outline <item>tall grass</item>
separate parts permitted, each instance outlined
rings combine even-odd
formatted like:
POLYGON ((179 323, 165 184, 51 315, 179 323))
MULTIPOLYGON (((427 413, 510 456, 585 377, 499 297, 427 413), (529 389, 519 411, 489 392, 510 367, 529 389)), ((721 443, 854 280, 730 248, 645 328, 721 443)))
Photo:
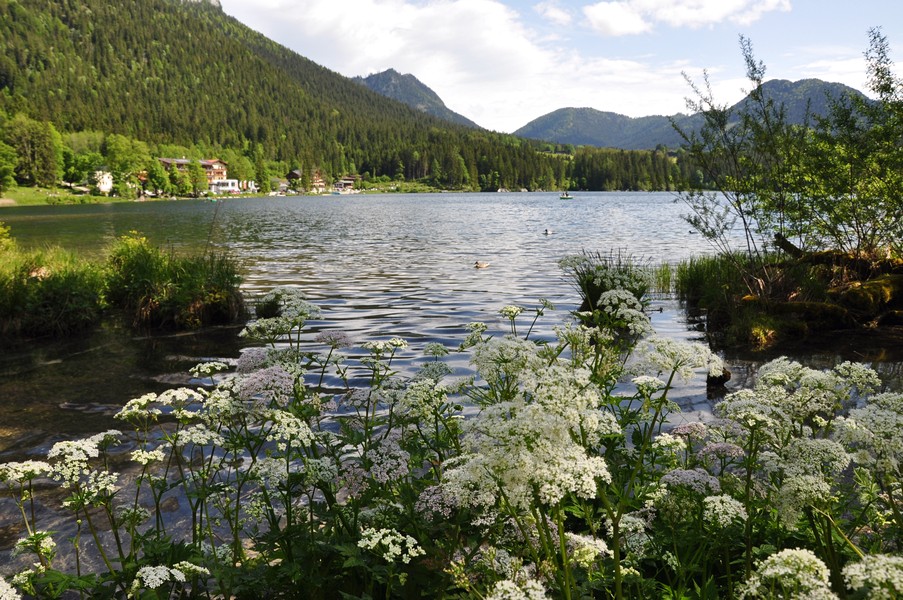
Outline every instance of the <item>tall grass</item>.
POLYGON ((74 254, 58 248, 52 248, 27 252, 20 251, 11 246, 0 255, 0 335, 22 336, 69 335, 83 331, 95 324, 99 320, 103 307, 102 287, 104 279, 99 265, 79 260, 74 254))
POLYGON ((155 328, 186 329, 235 322, 245 314, 244 304, 239 288, 241 277, 234 261, 222 254, 178 256, 171 252, 164 252, 136 234, 123 237, 113 245, 105 262, 100 263, 82 259, 60 248, 25 250, 18 248, 4 227, 0 226, 0 336, 38 337, 71 335, 92 327, 113 310, 122 311, 134 326, 155 328))
POLYGON ((130 314, 134 325, 161 328, 191 329, 201 326, 233 322, 244 314, 244 304, 238 288, 241 278, 235 263, 223 254, 179 257, 172 252, 165 252, 136 233, 119 239, 111 250, 107 264, 106 297, 111 305, 124 309, 130 314))

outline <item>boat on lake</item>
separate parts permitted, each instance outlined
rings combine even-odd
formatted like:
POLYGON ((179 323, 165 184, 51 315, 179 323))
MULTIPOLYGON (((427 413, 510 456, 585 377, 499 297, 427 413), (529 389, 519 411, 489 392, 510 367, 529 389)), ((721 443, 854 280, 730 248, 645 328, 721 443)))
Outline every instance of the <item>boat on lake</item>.
POLYGON ((573 197, 567 192, 569 191, 563 191, 559 196, 560 199, 572 199, 573 197))

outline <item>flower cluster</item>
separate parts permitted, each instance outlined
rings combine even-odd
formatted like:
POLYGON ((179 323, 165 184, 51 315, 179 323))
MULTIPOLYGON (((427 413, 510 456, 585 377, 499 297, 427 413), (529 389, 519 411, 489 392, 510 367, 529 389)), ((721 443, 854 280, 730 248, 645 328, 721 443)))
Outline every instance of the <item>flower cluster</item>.
POLYGON ((506 579, 497 582, 487 597, 486 595, 486 600, 546 600, 549 598, 543 586, 539 582, 534 579, 528 579, 522 582, 518 582, 506 579))
POLYGON ((499 309, 498 313, 503 317, 510 320, 513 320, 523 312, 524 308, 519 306, 513 305, 507 305, 499 309))
POLYGON ((408 535, 404 535, 393 529, 381 528, 382 529, 366 528, 361 532, 361 538, 358 542, 358 547, 369 550, 391 563, 398 561, 407 564, 414 558, 426 554, 415 539, 408 535))
POLYGON ((867 597, 874 600, 892 600, 903 596, 903 557, 879 554, 865 556, 860 562, 848 564, 843 570, 843 576, 848 588, 861 592, 867 590, 867 597))
POLYGON ((0 464, 0 480, 9 486, 16 485, 21 485, 42 476, 51 474, 51 467, 47 462, 41 461, 27 460, 20 462, 12 462, 0 464))
POLYGON ((709 496, 703 499, 704 508, 703 519, 705 523, 716 529, 724 529, 737 522, 745 522, 748 516, 745 508, 742 503, 727 495, 719 495, 715 496, 709 496))
POLYGON ((392 353, 399 349, 403 349, 408 347, 408 342, 402 338, 394 337, 388 340, 376 340, 364 342, 361 346, 375 355, 380 356, 392 353))
POLYGON ((612 552, 608 547, 604 540, 585 535, 582 535, 566 531, 565 535, 568 547, 572 554, 574 560, 584 569, 589 569, 598 559, 612 556, 612 552))
POLYGON ((746 582, 739 594, 740 599, 751 598, 776 597, 803 600, 834 600, 838 597, 830 591, 828 567, 814 553, 805 549, 786 549, 770 556, 759 563, 756 570, 746 582))
POLYGON ((643 361, 639 367, 644 370, 650 370, 659 375, 674 373, 685 380, 691 380, 694 374, 694 369, 705 369, 709 375, 721 375, 723 371, 723 364, 720 358, 706 346, 698 343, 685 342, 669 338, 653 336, 647 340, 640 352, 643 361))
POLYGON ((0 577, 0 600, 21 600, 21 595, 2 577, 0 577))

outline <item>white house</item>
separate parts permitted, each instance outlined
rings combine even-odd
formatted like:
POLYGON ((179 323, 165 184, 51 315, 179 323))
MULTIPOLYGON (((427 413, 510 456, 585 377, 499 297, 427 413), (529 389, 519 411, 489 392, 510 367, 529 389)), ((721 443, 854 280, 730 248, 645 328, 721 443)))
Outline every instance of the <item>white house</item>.
POLYGON ((222 179, 213 181, 210 184, 210 192, 214 194, 237 194, 241 192, 238 179, 222 179))
POLYGON ((95 186, 99 193, 106 195, 108 195, 112 192, 114 185, 112 172, 103 170, 94 171, 93 178, 95 186))

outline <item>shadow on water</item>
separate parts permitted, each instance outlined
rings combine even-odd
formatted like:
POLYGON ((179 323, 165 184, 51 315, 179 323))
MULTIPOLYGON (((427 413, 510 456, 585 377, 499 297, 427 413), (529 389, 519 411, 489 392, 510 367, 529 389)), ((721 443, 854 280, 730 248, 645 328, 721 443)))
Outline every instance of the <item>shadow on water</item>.
POLYGON ((238 327, 224 327, 179 334, 137 335, 128 329, 112 326, 105 326, 72 339, 60 340, 5 341, 6 347, 0 361, 0 460, 10 460, 13 453, 26 452, 44 454, 55 441, 91 434, 110 428, 121 428, 121 424, 112 417, 128 399, 150 392, 161 392, 169 388, 189 383, 188 369, 199 362, 238 355, 238 327))

